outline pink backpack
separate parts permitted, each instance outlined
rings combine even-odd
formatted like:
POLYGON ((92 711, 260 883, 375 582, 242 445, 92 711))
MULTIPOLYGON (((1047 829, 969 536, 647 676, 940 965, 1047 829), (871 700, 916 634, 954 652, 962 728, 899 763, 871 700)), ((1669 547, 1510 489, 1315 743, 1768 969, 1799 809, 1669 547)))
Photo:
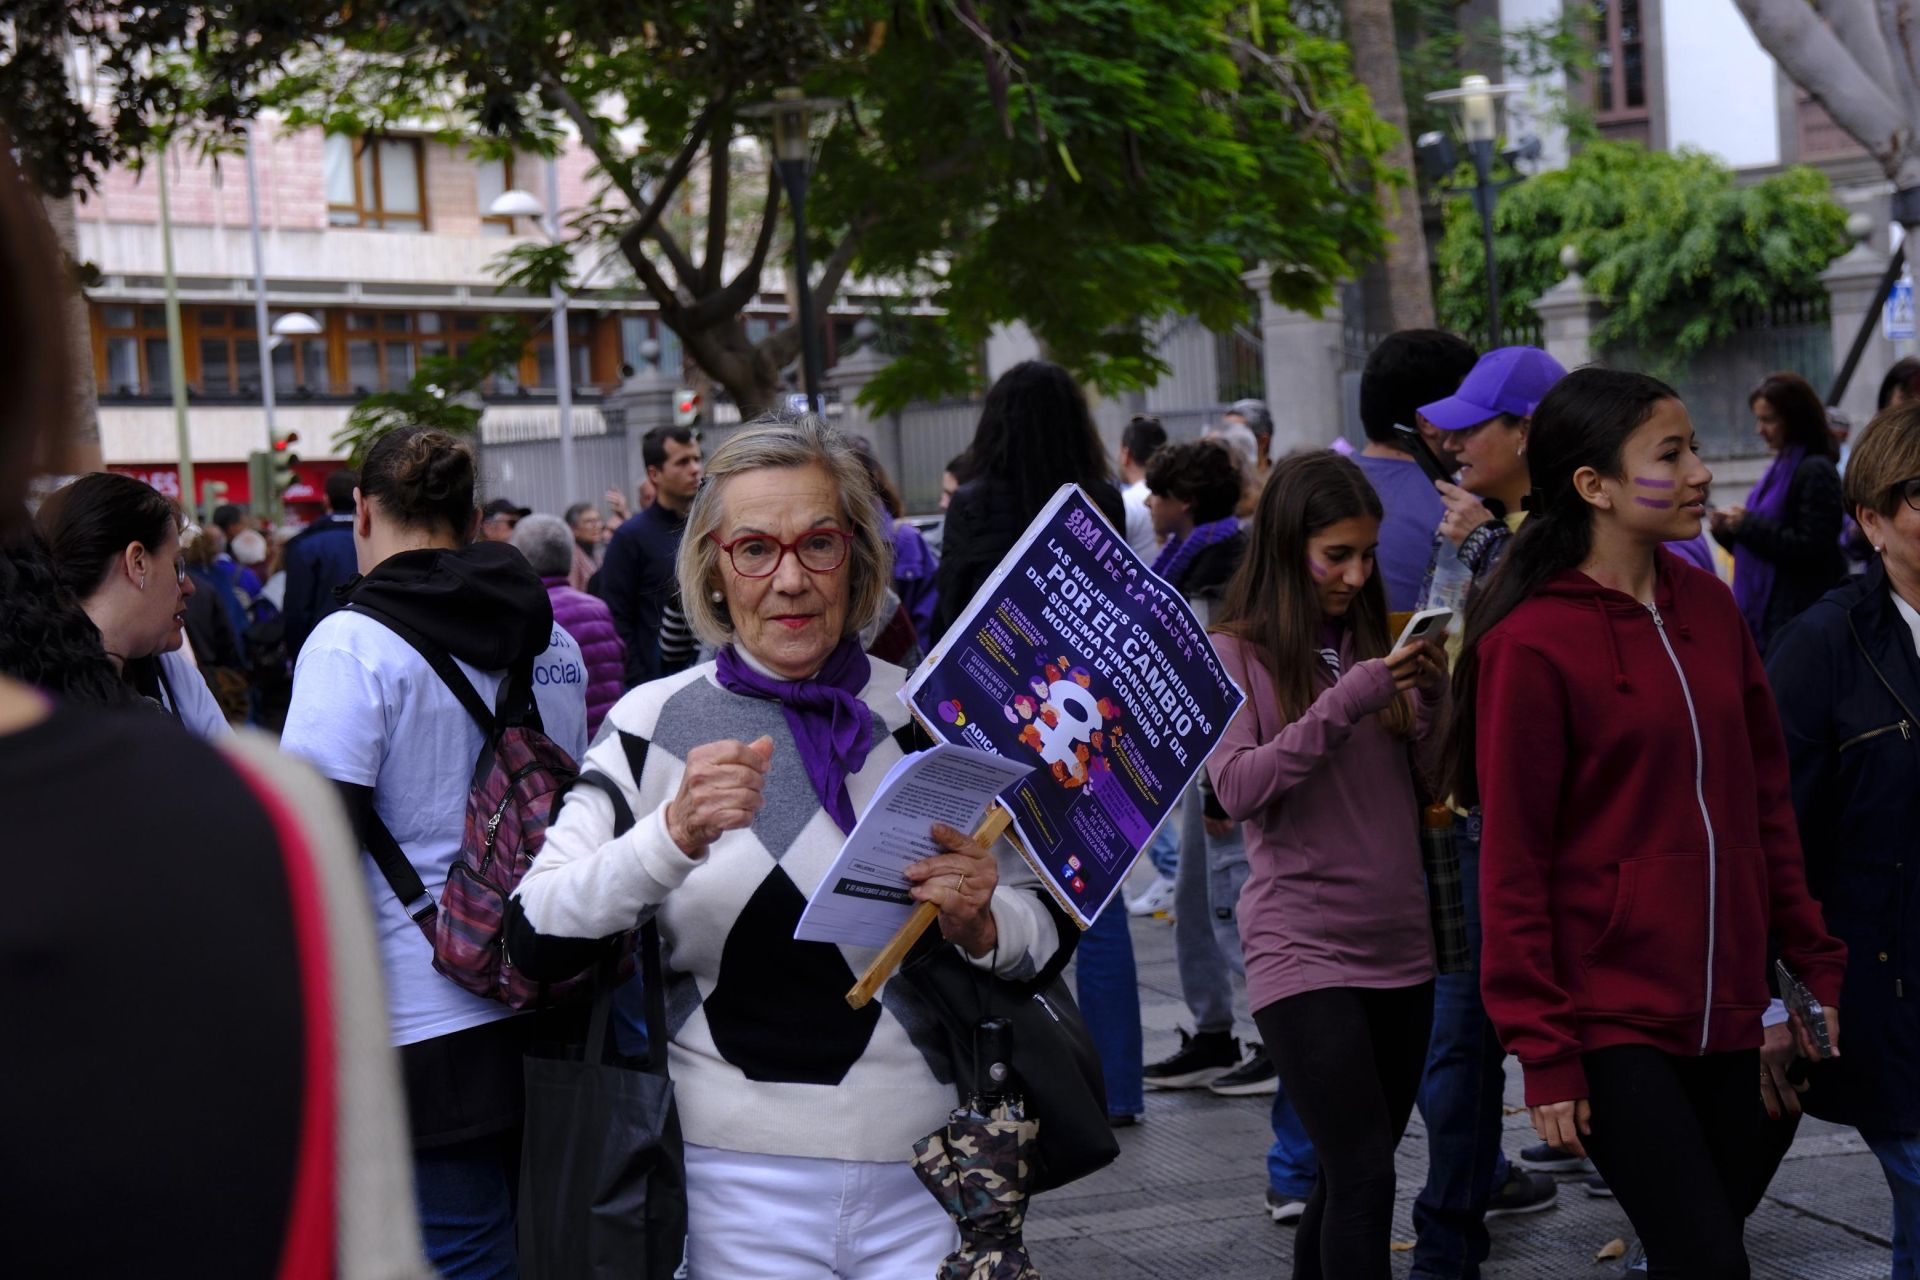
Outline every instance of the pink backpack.
MULTIPOLYGON (((463 989, 521 1011, 544 1007, 588 994, 593 970, 554 983, 526 978, 509 960, 504 938, 508 901, 543 846, 546 832, 578 770, 567 753, 543 733, 533 694, 531 659, 510 670, 500 685, 497 708, 491 710, 448 652, 393 618, 356 602, 348 607, 377 619, 417 650, 482 729, 484 738, 468 796, 463 840, 437 903, 429 896, 416 870, 375 811, 362 834, 373 858, 407 914, 423 930, 432 947, 434 968, 463 989)), ((620 947, 621 977, 630 976, 634 963, 632 946, 620 947)))

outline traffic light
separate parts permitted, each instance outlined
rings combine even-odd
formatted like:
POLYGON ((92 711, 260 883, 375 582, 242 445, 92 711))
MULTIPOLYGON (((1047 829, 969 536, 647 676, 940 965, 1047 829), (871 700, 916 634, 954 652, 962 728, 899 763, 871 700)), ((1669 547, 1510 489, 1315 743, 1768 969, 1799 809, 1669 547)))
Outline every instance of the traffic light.
POLYGON ((300 459, 293 447, 299 439, 297 431, 277 431, 273 434, 271 450, 249 455, 249 477, 254 489, 254 507, 277 522, 282 513, 282 500, 285 493, 300 480, 295 468, 300 459))
POLYGON ((676 392, 674 408, 674 425, 678 427, 689 427, 698 422, 700 415, 700 397, 697 391, 683 387, 676 392))

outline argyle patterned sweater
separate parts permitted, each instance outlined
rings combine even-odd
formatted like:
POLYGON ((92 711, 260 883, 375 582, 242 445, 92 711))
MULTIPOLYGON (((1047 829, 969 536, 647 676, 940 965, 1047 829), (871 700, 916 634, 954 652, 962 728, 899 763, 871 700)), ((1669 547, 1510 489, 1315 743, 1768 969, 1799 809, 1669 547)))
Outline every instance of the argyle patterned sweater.
MULTIPOLYGON (((541 939, 585 939, 617 934, 656 912, 665 952, 671 1069, 686 1140, 700 1145, 745 1152, 869 1161, 908 1160, 915 1142, 944 1122, 956 1099, 944 1032, 907 983, 894 979, 866 1009, 852 1010, 843 998, 877 949, 793 940, 802 910, 845 840, 816 797, 779 704, 725 691, 708 663, 635 688, 614 706, 582 765, 616 781, 637 819, 632 830, 615 838, 612 802, 596 788, 575 787, 515 896, 525 921, 541 939), (687 857, 668 836, 664 815, 694 746, 727 738, 749 743, 764 734, 775 742, 762 811, 750 828, 724 833, 699 860, 687 857)), ((1011 844, 996 845, 1001 878, 992 905, 1000 942, 988 959, 1004 977, 1030 977, 1053 955, 1059 937, 1036 878, 1011 844)), ((856 812, 864 811, 880 782, 903 753, 891 735, 906 724, 901 669, 875 660, 863 699, 874 713, 874 741, 864 768, 847 783, 856 812)))

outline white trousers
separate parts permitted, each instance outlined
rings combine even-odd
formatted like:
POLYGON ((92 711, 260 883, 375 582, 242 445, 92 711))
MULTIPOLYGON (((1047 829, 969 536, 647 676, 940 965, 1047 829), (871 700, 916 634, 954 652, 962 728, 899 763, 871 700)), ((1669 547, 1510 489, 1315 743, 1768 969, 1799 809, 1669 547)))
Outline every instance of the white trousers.
POLYGON ((906 1162, 866 1162, 742 1153, 689 1144, 685 1147, 689 1214, 688 1257, 690 1280, 932 1280, 943 1258, 958 1246, 957 1228, 906 1162))

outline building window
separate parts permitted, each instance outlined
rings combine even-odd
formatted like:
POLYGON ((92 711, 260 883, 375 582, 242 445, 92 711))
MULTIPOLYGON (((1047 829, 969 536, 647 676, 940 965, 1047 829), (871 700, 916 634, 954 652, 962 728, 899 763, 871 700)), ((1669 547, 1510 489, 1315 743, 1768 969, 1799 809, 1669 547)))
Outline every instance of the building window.
POLYGON ((426 231, 427 221, 422 145, 420 139, 332 134, 326 138, 325 173, 329 223, 334 226, 405 231, 426 231))
POLYGON ((1595 112, 1604 120, 1646 116, 1647 111, 1646 48, 1642 0, 1593 0, 1595 55, 1592 74, 1595 112))
MULTIPOLYGON (((591 382, 591 350, 592 332, 591 317, 571 309, 568 314, 569 340, 569 361, 572 367, 572 388, 577 391, 587 388, 591 382)), ((551 325, 542 326, 531 343, 534 366, 531 387, 546 390, 556 387, 554 348, 551 325)))
POLYGON ((199 379, 197 388, 200 394, 212 397, 237 396, 252 400, 260 395, 260 371, 255 314, 251 308, 197 308, 195 314, 198 330, 199 379))
POLYGON ((683 366, 681 343, 678 335, 659 321, 657 316, 629 314, 621 317, 621 359, 624 365, 638 372, 645 372, 647 363, 640 349, 647 340, 656 341, 659 345, 656 367, 660 371, 677 378, 681 375, 683 366))
POLYGON ((476 192, 482 234, 489 236, 509 236, 515 231, 515 219, 507 215, 495 215, 489 212, 495 200, 514 187, 514 161, 510 156, 497 159, 484 159, 476 162, 476 192))
POLYGON ((171 394, 171 387, 165 312, 161 306, 109 305, 95 308, 95 317, 103 336, 103 357, 96 370, 101 392, 109 396, 165 396, 171 394))
POLYGON ((348 388, 356 395, 405 389, 425 359, 448 354, 443 315, 437 312, 357 311, 347 313, 345 349, 348 388))

